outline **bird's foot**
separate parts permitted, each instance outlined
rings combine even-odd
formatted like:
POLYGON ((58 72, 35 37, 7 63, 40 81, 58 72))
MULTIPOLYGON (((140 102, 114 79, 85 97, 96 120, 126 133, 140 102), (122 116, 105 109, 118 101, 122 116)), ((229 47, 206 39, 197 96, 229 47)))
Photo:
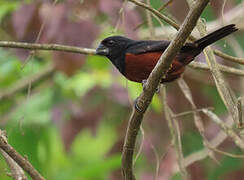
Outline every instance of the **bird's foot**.
POLYGON ((147 81, 145 78, 144 81, 143 79, 141 83, 142 83, 143 90, 145 90, 145 86, 147 81))
POLYGON ((156 89, 156 93, 159 94, 160 94, 160 91, 161 85, 160 83, 156 89))
POLYGON ((136 98, 134 104, 135 109, 139 112, 144 112, 142 110, 138 105, 138 98, 136 98))

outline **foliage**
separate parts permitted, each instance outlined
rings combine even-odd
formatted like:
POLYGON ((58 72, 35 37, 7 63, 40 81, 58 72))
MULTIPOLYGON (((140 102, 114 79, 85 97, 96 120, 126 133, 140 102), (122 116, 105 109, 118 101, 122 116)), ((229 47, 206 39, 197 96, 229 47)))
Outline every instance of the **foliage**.
MULTIPOLYGON (((87 56, 53 52, 36 52, 32 58, 28 60, 30 52, 21 50, 0 49, 0 93, 12 88, 26 77, 30 78, 35 74, 44 70, 49 66, 54 66, 54 73, 42 80, 30 85, 30 91, 26 88, 5 99, 0 99, 0 122, 1 128, 7 131, 9 143, 19 152, 27 157, 37 170, 47 179, 60 180, 73 179, 100 180, 120 178, 121 150, 132 103, 142 90, 141 84, 128 82, 114 69, 106 58, 95 56, 87 56)), ((118 32, 113 32, 119 18, 119 11, 122 5, 122 1, 105 0, 83 1, 60 1, 54 5, 47 1, 11 1, 1 0, 0 5, 0 37, 7 40, 35 42, 42 23, 45 24, 39 42, 44 43, 56 43, 95 48, 98 41, 111 34, 121 34, 138 39, 140 32, 131 30, 145 19, 145 12, 138 9, 125 8, 123 21, 120 25, 118 32)), ((165 153, 173 154, 166 149, 170 143, 170 135, 162 112, 164 107, 160 96, 155 96, 144 121, 145 136, 142 153, 135 167, 140 179, 152 179, 155 171, 155 159, 154 146, 160 156, 165 153)), ((212 80, 205 84, 204 79, 209 78, 207 73, 192 71, 193 75, 183 77, 190 86, 198 107, 204 107, 213 106, 217 114, 224 117, 227 113, 214 85, 212 80), (193 78, 200 74, 199 78, 193 78)), ((197 179, 216 179, 234 176, 244 170, 242 160, 222 156, 218 157, 221 165, 215 164, 209 159, 195 163, 188 170, 194 174, 197 170, 201 165, 200 173, 204 175, 197 179)), ((202 139, 194 126, 191 115, 179 117, 182 134, 183 151, 185 156, 203 149, 202 139)), ((176 114, 191 109, 188 103, 175 82, 167 85, 168 95, 168 101, 176 114)), ((208 22, 216 19, 216 10, 219 5, 208 6, 203 16, 208 22)), ((6 175, 7 165, 1 156, 0 167, 0 179, 12 179, 6 175)), ((162 12, 180 19, 181 14, 176 11, 177 7, 170 7, 162 12)), ((217 128, 206 119, 205 126, 210 128, 206 133, 210 135, 216 134, 217 128)), ((165 164, 176 162, 173 156, 167 156, 167 162, 160 159, 161 167, 165 167, 165 164)), ((229 151, 238 152, 237 148, 227 142, 222 145, 229 151)), ((238 88, 239 79, 228 77, 231 86, 238 88)), ((162 5, 162 1, 151 1, 152 7, 157 8, 162 5)), ((179 179, 178 174, 174 172, 171 179, 179 179)), ((232 54, 232 48, 225 48, 226 53, 232 54)), ((140 28, 148 31, 148 26, 146 25, 140 28)), ((154 19, 155 28, 160 26, 154 19)), ((231 2, 231 6, 236 6, 235 1, 231 2)), ((159 175, 163 177, 164 168, 159 175)), ((219 44, 223 49, 223 40, 219 44)), ((198 60, 203 61, 202 55, 198 60)), ((244 44, 239 42, 243 49, 244 44)), ((183 12, 188 12, 186 8, 183 12)))

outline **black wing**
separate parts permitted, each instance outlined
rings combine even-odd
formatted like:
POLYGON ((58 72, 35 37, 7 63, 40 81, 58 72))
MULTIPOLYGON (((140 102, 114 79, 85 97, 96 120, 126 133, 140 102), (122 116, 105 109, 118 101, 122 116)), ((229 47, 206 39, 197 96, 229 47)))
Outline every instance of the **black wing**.
MULTIPOLYGON (((148 52, 154 52, 161 51, 161 52, 165 51, 168 46, 169 46, 170 42, 171 41, 164 41, 166 40, 160 41, 153 41, 151 40, 147 41, 134 41, 128 45, 126 52, 129 53, 136 54, 140 54, 148 52)), ((186 43, 182 48, 180 52, 187 52, 196 50, 197 47, 196 44, 192 43, 186 43)))
POLYGON ((170 43, 170 41, 154 41, 151 40, 147 41, 134 41, 127 47, 127 51, 125 52, 135 54, 140 54, 148 52, 162 51, 162 52, 167 48, 170 43))

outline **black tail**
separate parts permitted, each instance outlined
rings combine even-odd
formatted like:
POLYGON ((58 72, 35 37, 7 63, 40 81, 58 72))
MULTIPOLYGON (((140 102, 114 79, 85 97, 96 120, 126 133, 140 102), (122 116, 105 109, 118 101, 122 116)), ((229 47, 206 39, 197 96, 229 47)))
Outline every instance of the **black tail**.
POLYGON ((226 26, 225 26, 215 31, 200 39, 194 42, 195 43, 197 44, 200 49, 204 49, 207 46, 217 41, 226 36, 227 36, 232 33, 238 30, 235 26, 235 24, 231 24, 226 26))

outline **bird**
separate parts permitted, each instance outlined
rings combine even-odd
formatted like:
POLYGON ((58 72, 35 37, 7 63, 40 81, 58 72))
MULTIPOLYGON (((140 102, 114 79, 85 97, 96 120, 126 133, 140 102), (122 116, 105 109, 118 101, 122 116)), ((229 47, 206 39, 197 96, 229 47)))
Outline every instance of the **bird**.
MULTIPOLYGON (((163 40, 134 40, 121 36, 111 36, 102 40, 97 49, 96 50, 96 55, 106 56, 118 70, 121 74, 131 81, 142 83, 146 81, 150 74, 153 69, 157 63, 160 57, 169 45, 171 41, 163 40)), ((206 47, 238 30, 235 24, 229 24, 193 42, 188 42, 184 44, 184 45, 177 54, 173 61, 172 65, 165 75, 161 78, 160 83, 164 83, 171 82, 181 77, 185 69, 185 66, 194 60, 196 56, 200 54, 204 49, 206 47)))

